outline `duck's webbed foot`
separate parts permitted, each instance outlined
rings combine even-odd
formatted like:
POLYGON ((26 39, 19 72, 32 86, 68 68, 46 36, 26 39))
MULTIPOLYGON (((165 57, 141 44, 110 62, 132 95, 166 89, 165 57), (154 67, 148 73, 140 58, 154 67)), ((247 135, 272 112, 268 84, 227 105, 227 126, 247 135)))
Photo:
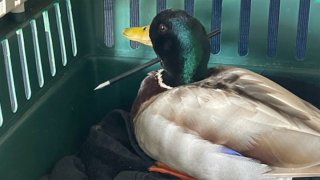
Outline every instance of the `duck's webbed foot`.
POLYGON ((161 162, 157 161, 154 166, 149 167, 149 171, 156 172, 164 173, 165 174, 169 174, 177 177, 181 179, 182 180, 196 180, 196 178, 190 176, 185 173, 174 169, 161 162))

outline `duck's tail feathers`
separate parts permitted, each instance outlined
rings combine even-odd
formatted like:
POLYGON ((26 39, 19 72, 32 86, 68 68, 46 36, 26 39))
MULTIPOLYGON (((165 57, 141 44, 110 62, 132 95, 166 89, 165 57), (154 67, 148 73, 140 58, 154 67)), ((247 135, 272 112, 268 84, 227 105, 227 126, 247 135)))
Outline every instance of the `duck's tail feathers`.
POLYGON ((273 170, 265 174, 267 175, 267 176, 279 178, 288 177, 294 178, 299 177, 320 177, 320 165, 316 165, 314 166, 303 168, 272 168, 273 170))

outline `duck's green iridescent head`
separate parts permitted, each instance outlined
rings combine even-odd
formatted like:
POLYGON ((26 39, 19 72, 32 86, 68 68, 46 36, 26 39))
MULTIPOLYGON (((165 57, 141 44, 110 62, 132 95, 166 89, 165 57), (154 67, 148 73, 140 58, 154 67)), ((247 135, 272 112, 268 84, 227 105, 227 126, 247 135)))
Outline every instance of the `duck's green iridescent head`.
POLYGON ((149 35, 155 51, 162 60, 162 65, 166 72, 165 79, 169 85, 175 86, 189 83, 203 79, 206 75, 208 62, 210 54, 210 47, 208 38, 205 30, 201 23, 196 19, 185 12, 186 11, 169 9, 161 12, 154 18, 150 26, 149 35))

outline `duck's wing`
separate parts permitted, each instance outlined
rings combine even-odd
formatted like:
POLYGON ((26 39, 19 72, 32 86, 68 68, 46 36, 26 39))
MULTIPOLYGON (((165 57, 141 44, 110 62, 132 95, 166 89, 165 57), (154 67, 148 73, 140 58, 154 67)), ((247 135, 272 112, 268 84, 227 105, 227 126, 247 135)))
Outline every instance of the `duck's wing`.
POLYGON ((200 82, 200 86, 205 86, 210 88, 221 89, 227 91, 231 91, 240 95, 245 96, 251 99, 262 103, 273 109, 281 114, 293 122, 296 121, 302 121, 311 128, 320 133, 320 110, 316 108, 307 102, 301 99, 276 83, 258 74, 248 70, 240 68, 232 67, 218 67, 211 69, 213 75, 207 79, 200 82))
MULTIPOLYGON (((245 69, 230 67, 220 67, 212 69, 213 75, 197 84, 199 86, 222 91, 227 98, 230 99, 239 96, 250 104, 256 104, 256 106, 251 106, 252 110, 256 111, 255 115, 251 118, 247 117, 245 113, 238 113, 239 118, 251 120, 251 122, 260 123, 259 127, 261 127, 263 131, 250 135, 254 143, 254 150, 246 151, 242 152, 252 157, 258 158, 264 162, 278 166, 293 166, 297 163, 306 166, 320 163, 320 151, 316 150, 320 148, 320 110, 303 100, 293 94, 279 85, 264 77, 251 71, 245 69), (300 156, 293 157, 295 152, 299 152, 300 156), (263 116, 255 116, 260 114, 263 116)), ((237 108, 239 102, 230 105, 237 108)), ((246 122, 242 126, 246 126, 251 123, 246 122)), ((243 110, 248 107, 242 107, 243 110)), ((244 129, 243 133, 247 133, 244 129)))

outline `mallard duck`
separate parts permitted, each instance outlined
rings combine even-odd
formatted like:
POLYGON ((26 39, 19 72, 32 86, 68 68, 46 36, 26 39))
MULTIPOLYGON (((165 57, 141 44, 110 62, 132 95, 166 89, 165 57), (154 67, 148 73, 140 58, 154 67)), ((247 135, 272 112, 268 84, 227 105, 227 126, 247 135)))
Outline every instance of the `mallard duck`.
POLYGON ((147 44, 151 42, 154 50, 161 60, 162 69, 150 73, 142 82, 131 111, 135 135, 139 145, 146 154, 168 167, 198 179, 265 179, 277 177, 320 176, 320 110, 298 97, 276 83, 258 74, 244 68, 222 66, 208 68, 208 62, 210 54, 209 41, 204 27, 197 19, 189 15, 185 11, 169 9, 161 12, 155 16, 150 26, 141 27, 141 29, 126 29, 123 34, 130 39, 147 44), (144 34, 140 36, 136 36, 137 31, 144 34))

